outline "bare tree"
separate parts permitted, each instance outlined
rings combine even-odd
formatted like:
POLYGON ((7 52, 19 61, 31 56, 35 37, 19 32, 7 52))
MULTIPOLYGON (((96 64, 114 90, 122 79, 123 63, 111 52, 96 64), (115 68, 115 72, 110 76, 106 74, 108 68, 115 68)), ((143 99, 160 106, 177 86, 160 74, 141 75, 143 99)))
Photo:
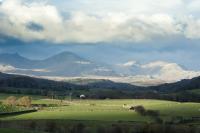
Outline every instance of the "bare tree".
POLYGON ((5 101, 4 99, 4 104, 14 106, 16 105, 17 98, 14 96, 9 96, 8 99, 7 97, 5 101))
POLYGON ((144 107, 141 105, 137 105, 139 106, 134 106, 129 109, 132 110, 133 110, 141 115, 146 115, 146 111, 144 107))
POLYGON ((30 107, 31 105, 32 100, 31 97, 27 96, 23 96, 25 97, 21 97, 18 101, 18 105, 21 106, 30 107))

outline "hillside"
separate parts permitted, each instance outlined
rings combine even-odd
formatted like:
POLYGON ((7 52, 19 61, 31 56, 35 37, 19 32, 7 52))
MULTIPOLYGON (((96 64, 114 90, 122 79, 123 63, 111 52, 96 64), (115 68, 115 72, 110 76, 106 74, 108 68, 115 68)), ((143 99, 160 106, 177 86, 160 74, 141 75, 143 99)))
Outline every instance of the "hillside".
POLYGON ((150 88, 154 90, 156 90, 160 92, 178 92, 183 91, 196 89, 200 89, 200 77, 194 77, 196 78, 189 79, 185 79, 175 83, 170 83, 157 86, 149 87, 150 88))
POLYGON ((37 90, 49 90, 62 91, 74 89, 117 89, 130 90, 139 89, 140 87, 124 83, 117 83, 107 80, 96 80, 93 82, 85 84, 79 85, 81 84, 67 82, 59 81, 55 81, 51 80, 43 79, 32 77, 27 76, 17 75, 10 74, 0 73, 0 88, 5 88, 9 87, 14 88, 20 88, 32 90, 36 89, 37 90))
POLYGON ((200 87, 200 77, 194 78, 190 80, 183 80, 177 83, 165 84, 157 86, 145 87, 140 87, 125 83, 117 83, 112 81, 106 80, 99 80, 81 81, 83 80, 67 82, 61 81, 56 81, 25 76, 0 73, 0 92, 9 93, 20 93, 46 95, 52 91, 62 94, 69 93, 73 92, 77 98, 81 93, 86 94, 88 98, 93 98, 97 99, 102 98, 123 98, 156 99, 162 99, 180 101, 200 101, 200 97, 199 93, 196 93, 200 87))

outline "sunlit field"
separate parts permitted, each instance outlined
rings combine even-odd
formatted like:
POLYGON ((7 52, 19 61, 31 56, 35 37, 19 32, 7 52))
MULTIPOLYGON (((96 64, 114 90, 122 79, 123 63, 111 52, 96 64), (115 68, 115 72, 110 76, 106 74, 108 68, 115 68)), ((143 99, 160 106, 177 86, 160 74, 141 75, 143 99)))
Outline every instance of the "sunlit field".
POLYGON ((165 121, 169 121, 176 117, 182 117, 186 119, 189 119, 193 117, 200 117, 200 103, 182 103, 169 101, 155 100, 138 100, 134 99, 120 100, 112 100, 108 99, 104 100, 87 100, 75 99, 71 101, 67 100, 62 100, 64 101, 58 100, 46 99, 42 99, 36 98, 31 102, 35 105, 39 105, 43 104, 48 106, 40 108, 37 112, 11 116, 2 117, 1 120, 42 120, 40 119, 47 120, 84 120, 107 121, 122 121, 145 122, 154 122, 154 119, 148 116, 144 116, 140 115, 133 110, 130 110, 130 107, 135 106, 142 105, 146 109, 155 110, 159 111, 161 118, 165 121))

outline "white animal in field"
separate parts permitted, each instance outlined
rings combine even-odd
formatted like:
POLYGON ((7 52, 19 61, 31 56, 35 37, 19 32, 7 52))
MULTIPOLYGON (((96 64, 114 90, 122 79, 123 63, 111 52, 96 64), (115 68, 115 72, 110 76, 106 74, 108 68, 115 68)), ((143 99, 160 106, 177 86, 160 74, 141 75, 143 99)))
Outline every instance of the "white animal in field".
POLYGON ((86 97, 86 96, 82 94, 83 95, 80 95, 81 100, 82 99, 85 99, 86 97))
POLYGON ((123 108, 124 108, 128 105, 125 104, 123 104, 123 108))
POLYGON ((131 107, 129 105, 125 104, 124 103, 122 107, 126 109, 129 109, 131 107))

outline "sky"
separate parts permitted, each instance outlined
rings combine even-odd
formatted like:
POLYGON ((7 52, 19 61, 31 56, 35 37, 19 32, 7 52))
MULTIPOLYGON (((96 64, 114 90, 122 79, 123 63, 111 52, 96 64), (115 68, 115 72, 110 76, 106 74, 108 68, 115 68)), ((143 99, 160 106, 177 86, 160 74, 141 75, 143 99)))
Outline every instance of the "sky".
POLYGON ((70 51, 89 59, 100 62, 116 64, 133 60, 144 63, 158 60, 170 62, 174 62, 192 70, 200 70, 200 62, 199 58, 200 54, 200 1, 196 0, 125 0, 52 0, 0 0, 0 53, 12 53, 17 52, 28 58, 39 59, 45 58, 63 51, 70 51))

